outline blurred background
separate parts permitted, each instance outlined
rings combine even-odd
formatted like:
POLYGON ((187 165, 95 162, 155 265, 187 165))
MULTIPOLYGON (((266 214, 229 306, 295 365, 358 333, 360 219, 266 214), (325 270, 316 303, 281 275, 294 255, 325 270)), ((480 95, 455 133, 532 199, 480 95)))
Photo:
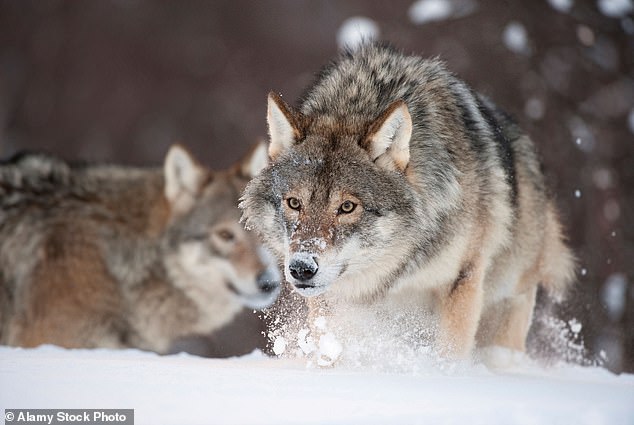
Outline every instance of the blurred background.
MULTIPOLYGON (((572 332, 576 343, 583 343, 590 358, 602 358, 612 371, 634 371, 634 25, 632 0, 573 0, 499 1, 472 0, 310 1, 168 1, 116 0, 106 1, 0 0, 0 155, 5 157, 21 150, 46 151, 67 158, 140 165, 160 165, 169 145, 177 141, 186 145, 204 163, 215 169, 227 167, 245 153, 254 142, 265 136, 266 93, 274 89, 292 103, 320 70, 358 31, 392 43, 403 50, 427 56, 439 56, 461 77, 513 115, 537 143, 572 245, 579 258, 578 285, 562 313, 562 332, 572 332)), ((240 319, 241 334, 232 329, 182 345, 199 354, 217 356, 243 353, 265 343, 259 318, 247 312, 240 319)))

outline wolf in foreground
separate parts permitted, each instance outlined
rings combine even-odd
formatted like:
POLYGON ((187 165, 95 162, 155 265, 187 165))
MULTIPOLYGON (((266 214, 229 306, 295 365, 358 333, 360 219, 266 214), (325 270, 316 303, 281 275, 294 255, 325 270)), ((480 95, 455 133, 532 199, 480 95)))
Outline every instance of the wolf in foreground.
POLYGON ((245 160, 227 171, 212 172, 198 164, 185 149, 176 145, 169 150, 163 168, 147 169, 106 165, 72 165, 49 156, 28 153, 0 165, 0 343, 28 347, 49 343, 67 347, 134 347, 165 353, 175 338, 194 333, 208 333, 228 323, 244 307, 261 308, 273 303, 279 291, 279 271, 268 263, 255 238, 239 224, 238 198, 245 185, 266 163, 266 146, 262 143, 245 160))
POLYGON ((523 352, 539 284, 556 297, 562 296, 574 277, 574 258, 563 241, 561 226, 553 201, 548 194, 533 143, 504 113, 444 68, 442 62, 404 55, 389 47, 367 43, 353 52, 346 52, 323 70, 296 110, 272 92, 268 99, 269 156, 273 162, 247 185, 241 204, 244 220, 280 258, 286 279, 301 296, 322 298, 326 304, 384 306, 414 305, 421 309, 430 309, 437 318, 436 348, 441 355, 451 358, 465 358, 477 347, 500 346, 523 352))

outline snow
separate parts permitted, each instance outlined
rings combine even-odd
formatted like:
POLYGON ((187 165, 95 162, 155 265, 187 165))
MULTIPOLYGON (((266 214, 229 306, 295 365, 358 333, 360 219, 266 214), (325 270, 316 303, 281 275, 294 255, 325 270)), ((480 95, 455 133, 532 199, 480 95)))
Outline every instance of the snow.
POLYGON ((324 251, 327 245, 326 239, 318 237, 313 237, 315 238, 310 238, 301 242, 300 247, 302 250, 306 250, 307 251, 313 249, 321 250, 324 251))
POLYGON ((354 49, 363 42, 378 39, 380 34, 378 24, 369 18, 357 16, 347 19, 342 25, 338 31, 337 36, 337 42, 340 49, 347 48, 354 49))
POLYGON ((327 319, 323 316, 318 316, 314 321, 314 325, 317 329, 322 330, 322 331, 327 330, 327 319))
POLYGON ((444 20, 451 16, 452 7, 450 2, 446 0, 421 0, 414 3, 409 10, 409 15, 412 22, 419 24, 427 22, 444 20))
POLYGON ((316 343, 315 345, 313 338, 309 334, 310 330, 306 328, 302 328, 298 333, 297 342, 302 354, 306 356, 314 352, 317 348, 316 343))
POLYGON ((319 341, 319 350, 317 360, 318 366, 330 366, 334 364, 338 359, 343 351, 343 347, 334 334, 330 332, 320 336, 319 341))
POLYGON ((607 309, 608 315, 613 323, 620 320, 625 310, 627 288, 628 284, 626 276, 622 273, 612 273, 607 279, 603 287, 601 295, 602 295, 602 300, 607 309))
POLYGON ((577 25, 577 37, 581 43, 587 46, 592 46, 595 42, 595 36, 594 32, 590 27, 583 25, 577 25))
POLYGON ((477 8, 477 3, 473 0, 418 0, 411 5, 408 11, 408 15, 411 22, 415 24, 424 24, 429 22, 440 21, 452 18, 458 18, 466 16, 474 12, 477 8))
POLYGON ((273 350, 274 354, 278 356, 282 355, 285 351, 287 346, 287 343, 285 338, 281 336, 279 336, 275 338, 273 345, 273 350))
POLYGON ((575 141, 575 145, 582 151, 588 153, 592 152, 595 147, 595 140, 593 132, 583 119, 575 115, 570 118, 568 122, 568 126, 572 136, 575 141))
POLYGON ((526 102, 524 107, 524 111, 527 116, 533 120, 539 120, 544 117, 545 111, 545 107, 544 103, 541 99, 534 97, 530 97, 526 102))
POLYGON ((244 357, 228 359, 205 359, 184 354, 164 356, 133 350, 68 350, 50 346, 34 349, 0 347, 0 407, 5 408, 113 408, 134 408, 136 424, 296 424, 301 423, 324 424, 440 423, 447 424, 631 424, 634 417, 634 375, 614 375, 603 369, 565 365, 545 369, 528 363, 503 373, 472 365, 455 371, 423 370, 417 374, 382 373, 337 367, 308 369, 303 363, 287 359, 268 358, 257 352, 244 357))
POLYGON ((634 9, 634 3, 630 0, 599 0, 597 4, 599 11, 604 15, 609 17, 616 18, 625 17, 629 13, 631 13, 634 9))
POLYGON ((528 55, 531 53, 527 32, 524 25, 516 21, 510 21, 504 29, 502 37, 505 46, 514 53, 528 55))
POLYGON ((582 325, 578 320, 574 319, 570 319, 568 323, 571 330, 575 335, 578 335, 580 332, 582 328, 582 325))
POLYGON ((549 5, 556 10, 560 12, 565 13, 569 12, 572 8, 574 4, 574 0, 548 0, 549 5))

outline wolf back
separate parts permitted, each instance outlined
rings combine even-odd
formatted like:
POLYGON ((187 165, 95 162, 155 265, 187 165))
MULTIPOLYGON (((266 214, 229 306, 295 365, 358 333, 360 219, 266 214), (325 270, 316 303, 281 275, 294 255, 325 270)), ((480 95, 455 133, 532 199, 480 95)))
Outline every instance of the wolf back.
POLYGON ((556 207, 546 189, 533 143, 508 116, 447 70, 440 61, 405 55, 387 46, 367 44, 352 52, 346 52, 322 71, 295 109, 274 93, 269 94, 268 113, 271 165, 247 185, 241 206, 246 224, 255 230, 282 261, 286 278, 302 296, 320 296, 332 303, 366 303, 418 299, 439 314, 438 349, 450 355, 465 356, 476 346, 501 345, 522 351, 532 315, 537 285, 541 284, 557 297, 564 294, 574 275, 574 258, 564 242, 556 207))

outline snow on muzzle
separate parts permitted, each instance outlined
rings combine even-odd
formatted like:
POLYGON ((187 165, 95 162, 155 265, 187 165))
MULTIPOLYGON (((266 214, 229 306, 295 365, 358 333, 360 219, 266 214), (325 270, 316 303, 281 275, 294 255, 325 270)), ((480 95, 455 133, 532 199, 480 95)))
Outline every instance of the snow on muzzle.
POLYGON ((314 253, 301 251, 292 254, 287 259, 285 267, 285 277, 293 286, 296 292, 303 296, 308 297, 316 296, 325 292, 330 283, 330 279, 327 277, 328 273, 323 273, 320 269, 317 255, 314 253))
MULTIPOLYGON (((298 256, 296 255, 293 259, 289 265, 289 272, 294 279, 301 282, 309 282, 312 278, 318 271, 318 265, 314 256, 305 256, 307 255, 298 256)), ((303 285, 305 283, 298 283, 297 286, 303 285)))

